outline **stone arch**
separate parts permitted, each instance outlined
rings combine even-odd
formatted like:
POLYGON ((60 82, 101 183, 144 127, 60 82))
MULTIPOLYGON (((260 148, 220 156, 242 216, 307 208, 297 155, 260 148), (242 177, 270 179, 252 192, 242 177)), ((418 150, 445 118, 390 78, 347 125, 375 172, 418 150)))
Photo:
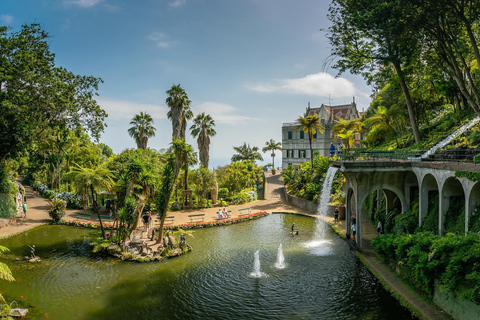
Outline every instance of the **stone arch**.
MULTIPOLYGON (((464 218, 465 218, 464 214, 465 210, 464 208, 465 204, 465 193, 462 185, 459 180, 452 176, 446 179, 443 184, 441 190, 440 200, 439 207, 439 234, 443 235, 446 229, 446 222, 452 222, 447 220, 453 219, 460 214, 464 218), (462 212, 451 212, 447 218, 447 213, 450 207, 455 204, 460 206, 464 210, 459 210, 462 212), (452 199, 454 201, 460 201, 460 204, 452 203, 452 199)), ((448 230, 453 232, 458 231, 464 234, 465 229, 461 230, 448 230)), ((465 226, 465 223, 462 225, 465 226)))
POLYGON ((356 214, 356 207, 357 209, 356 200, 356 196, 354 190, 351 186, 348 186, 346 192, 345 191, 346 197, 345 199, 346 203, 346 231, 347 239, 351 238, 350 237, 351 231, 351 219, 353 214, 356 214))
POLYGON ((468 205, 466 205, 465 219, 465 232, 467 233, 470 229, 471 225, 470 221, 473 219, 479 219, 480 211, 480 182, 476 182, 471 189, 468 197, 469 201, 468 200, 468 205), (474 210, 477 209, 477 211, 474 210))
POLYGON ((439 193, 439 188, 437 180, 433 174, 428 173, 421 177, 419 196, 419 226, 422 226, 423 222, 427 215, 429 210, 428 203, 429 203, 429 199, 432 195, 432 191, 433 192, 439 193))

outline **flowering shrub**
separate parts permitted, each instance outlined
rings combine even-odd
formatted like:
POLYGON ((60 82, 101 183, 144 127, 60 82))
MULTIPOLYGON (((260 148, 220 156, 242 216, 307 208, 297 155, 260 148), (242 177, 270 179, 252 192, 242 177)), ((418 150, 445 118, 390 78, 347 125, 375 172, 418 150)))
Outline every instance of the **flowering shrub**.
MULTIPOLYGON (((62 225, 81 227, 89 228, 94 229, 100 228, 100 223, 98 222, 86 221, 82 221, 75 219, 71 220, 67 220, 65 221, 63 220, 58 223, 62 225)), ((104 229, 112 229, 112 225, 111 224, 103 223, 104 229)))
POLYGON ((76 194, 77 193, 66 192, 56 193, 48 188, 47 186, 41 183, 35 182, 31 182, 31 186, 36 188, 38 190, 39 194, 46 198, 51 199, 56 198, 54 197, 67 201, 67 208, 74 209, 80 209, 82 208, 81 199, 80 195, 76 194))
POLYGON ((270 213, 264 212, 258 212, 247 215, 240 217, 232 218, 228 219, 211 221, 192 223, 170 226, 164 226, 164 230, 177 230, 181 229, 185 230, 203 228, 219 226, 228 225, 232 224, 251 220, 260 218, 268 215, 270 213))

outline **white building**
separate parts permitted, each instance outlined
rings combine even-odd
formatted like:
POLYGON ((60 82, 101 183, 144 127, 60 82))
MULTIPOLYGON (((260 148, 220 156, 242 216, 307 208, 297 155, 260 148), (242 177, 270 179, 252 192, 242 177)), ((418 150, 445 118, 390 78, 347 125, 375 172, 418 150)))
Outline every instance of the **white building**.
MULTIPOLYGON (((309 103, 305 113, 304 117, 317 114, 325 129, 324 134, 316 133, 313 138, 312 147, 314 154, 317 150, 321 156, 329 156, 329 148, 332 142, 337 145, 332 136, 331 129, 340 118, 349 120, 361 117, 357 110, 355 100, 351 104, 332 106, 328 106, 323 104, 319 107, 315 108, 311 108, 309 103)), ((304 133, 302 129, 294 130, 298 126, 298 122, 282 123, 282 168, 286 168, 290 165, 298 165, 311 160, 309 141, 308 134, 304 133)))

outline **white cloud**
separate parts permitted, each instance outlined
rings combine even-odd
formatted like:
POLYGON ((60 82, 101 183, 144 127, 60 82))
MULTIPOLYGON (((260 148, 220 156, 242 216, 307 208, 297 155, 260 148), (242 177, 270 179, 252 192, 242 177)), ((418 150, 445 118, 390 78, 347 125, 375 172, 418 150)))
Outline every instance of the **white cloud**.
POLYGON ((119 11, 120 10, 120 6, 114 5, 106 4, 104 5, 107 10, 111 12, 119 11))
POLYGON ((67 4, 75 5, 77 6, 86 8, 95 6, 96 5, 105 0, 72 0, 64 2, 67 4))
POLYGON ((227 104, 212 102, 204 102, 192 108, 195 114, 196 115, 203 112, 210 115, 214 120, 216 124, 227 124, 234 125, 244 123, 251 121, 258 120, 255 118, 253 118, 236 114, 238 109, 234 107, 227 104))
POLYGON ((174 1, 169 3, 169 6, 172 7, 178 7, 182 6, 186 4, 186 0, 174 0, 174 1))
POLYGON ((317 73, 308 75, 302 78, 292 79, 287 79, 275 80, 276 84, 264 84, 248 85, 247 88, 254 91, 266 93, 287 93, 304 94, 312 96, 330 96, 334 98, 347 97, 353 96, 356 92, 355 85, 351 82, 344 78, 336 78, 327 73, 317 73))
POLYGON ((116 100, 108 98, 102 98, 98 97, 96 100, 102 109, 103 109, 108 113, 108 117, 116 120, 121 119, 132 119, 134 115, 142 111, 147 113, 151 115, 155 119, 166 119, 168 110, 168 107, 161 105, 155 105, 138 103, 130 101, 116 100))
POLYGON ((170 36, 160 32, 153 32, 147 36, 147 39, 155 43, 158 47, 163 48, 167 48, 174 44, 176 44, 176 41, 173 41, 169 40, 170 36))
POLYGON ((0 20, 3 24, 8 25, 12 23, 13 21, 13 16, 9 15, 0 15, 0 20))

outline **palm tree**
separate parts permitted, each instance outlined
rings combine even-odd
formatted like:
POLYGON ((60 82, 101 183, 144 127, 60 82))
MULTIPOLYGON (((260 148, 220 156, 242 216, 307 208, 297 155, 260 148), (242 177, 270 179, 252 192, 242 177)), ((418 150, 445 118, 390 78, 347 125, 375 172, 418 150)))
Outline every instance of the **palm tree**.
POLYGON ((397 130, 396 130, 398 123, 398 119, 402 118, 401 116, 402 110, 395 105, 388 109, 383 106, 378 106, 376 110, 374 115, 366 120, 366 125, 372 129, 379 131, 391 131, 394 135, 396 143, 398 149, 399 145, 397 134, 397 130))
POLYGON ((263 157, 261 155, 258 151, 258 147, 250 147, 250 145, 246 143, 245 143, 241 146, 237 147, 233 147, 237 154, 234 154, 231 159, 232 162, 248 161, 249 160, 253 161, 258 160, 263 161, 263 157))
POLYGON ((179 85, 173 85, 172 88, 166 91, 167 95, 166 103, 170 109, 167 114, 168 119, 172 120, 172 136, 177 139, 185 140, 186 121, 193 118, 193 112, 191 111, 190 104, 191 102, 188 97, 184 89, 179 85))
POLYGON ((334 136, 340 133, 343 133, 349 130, 353 130, 358 133, 361 133, 364 125, 361 121, 361 119, 359 118, 352 119, 348 120, 341 118, 340 118, 332 128, 331 130, 334 136))
POLYGON ((149 138, 155 136, 155 132, 156 130, 153 126, 153 119, 148 113, 144 112, 140 112, 140 114, 136 114, 129 123, 134 126, 128 129, 129 135, 134 138, 138 149, 147 149, 147 143, 149 138))
POLYGON ((265 153, 266 152, 271 151, 272 161, 272 168, 275 168, 274 161, 275 154, 275 150, 282 150, 281 143, 282 142, 275 142, 275 140, 271 139, 269 140, 271 141, 266 142, 266 146, 261 150, 265 153))
MULTIPOLYGON (((111 170, 107 169, 105 165, 101 165, 94 168, 82 167, 78 166, 68 173, 68 176, 70 176, 74 182, 78 191, 84 189, 86 195, 88 187, 90 189, 93 201, 96 190, 98 192, 106 189, 110 191, 114 183, 112 179, 113 178, 113 174, 111 170)), ((105 238, 105 234, 102 222, 100 215, 99 210, 97 210, 97 216, 100 223, 101 228, 102 232, 102 237, 105 238)))
POLYGON ((355 131, 353 130, 349 130, 346 132, 337 134, 337 139, 342 141, 345 145, 346 148, 345 155, 348 155, 350 148, 354 144, 355 140, 355 131))
POLYGON ((208 168, 209 160, 209 153, 210 137, 216 136, 216 132, 214 129, 215 123, 210 115, 205 115, 205 113, 200 113, 194 120, 194 124, 190 128, 192 137, 197 138, 197 142, 199 150, 200 159, 200 163, 206 168, 208 168))
POLYGON ((295 127, 294 131, 301 129, 306 133, 308 134, 309 140, 310 149, 311 165, 313 171, 313 153, 312 144, 314 133, 315 135, 317 131, 323 134, 324 132, 324 128, 320 121, 320 119, 318 115, 314 114, 313 115, 304 117, 299 117, 296 121, 300 124, 295 127))

